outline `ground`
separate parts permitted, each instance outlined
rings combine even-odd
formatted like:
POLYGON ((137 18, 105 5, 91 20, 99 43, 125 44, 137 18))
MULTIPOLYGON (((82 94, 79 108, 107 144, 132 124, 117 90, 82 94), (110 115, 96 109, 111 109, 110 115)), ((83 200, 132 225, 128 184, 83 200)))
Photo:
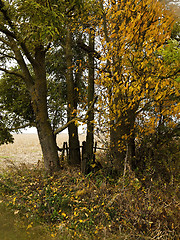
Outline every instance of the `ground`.
MULTIPOLYGON (((48 175, 39 165, 39 161, 42 161, 42 155, 36 134, 23 134, 21 135, 15 135, 15 140, 14 144, 0 146, 0 162, 1 170, 6 166, 8 167, 0 173, 0 240, 6 240, 19 239, 26 240, 35 240, 34 236, 38 237, 37 239, 48 240, 52 239, 57 240, 81 239, 86 240, 106 239, 109 240, 144 240, 148 239, 179 240, 180 233, 179 214, 179 183, 177 177, 173 182, 169 184, 159 180, 150 178, 148 172, 138 179, 133 172, 127 172, 126 176, 116 176, 108 171, 107 166, 99 170, 94 170, 87 175, 83 175, 79 169, 64 165, 64 169, 53 175, 48 175), (25 162, 25 166, 20 164, 25 162)), ((58 144, 60 148, 67 139, 67 135, 60 134, 58 137, 58 144)), ((104 155, 99 152, 96 157, 98 160, 105 161, 104 155)), ((81 135, 81 142, 85 136, 81 135)))

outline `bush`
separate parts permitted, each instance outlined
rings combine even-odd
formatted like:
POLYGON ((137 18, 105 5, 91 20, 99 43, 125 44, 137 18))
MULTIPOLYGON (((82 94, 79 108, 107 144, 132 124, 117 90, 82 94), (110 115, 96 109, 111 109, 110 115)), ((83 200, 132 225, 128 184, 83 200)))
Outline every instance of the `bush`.
POLYGON ((157 132, 153 134, 149 134, 148 136, 144 136, 137 145, 136 158, 136 165, 138 166, 136 170, 138 176, 144 177, 145 174, 149 179, 154 178, 152 179, 160 180, 164 182, 173 184, 174 181, 180 181, 180 141, 179 134, 174 134, 173 130, 167 128, 163 128, 163 130, 159 133, 157 132))

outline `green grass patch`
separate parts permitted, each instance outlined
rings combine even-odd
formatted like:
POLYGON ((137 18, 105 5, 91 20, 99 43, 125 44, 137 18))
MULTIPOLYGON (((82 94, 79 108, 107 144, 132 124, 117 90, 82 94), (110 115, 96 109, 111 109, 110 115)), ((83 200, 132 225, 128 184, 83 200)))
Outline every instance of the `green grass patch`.
POLYGON ((0 156, 0 160, 3 159, 3 160, 8 159, 11 157, 9 156, 0 156))
POLYGON ((11 208, 7 208, 6 204, 2 203, 1 201, 0 208, 0 235, 0 239, 3 240, 33 240, 49 240, 53 239, 49 233, 48 228, 45 224, 40 224, 32 222, 30 222, 21 215, 20 217, 19 211, 11 208))

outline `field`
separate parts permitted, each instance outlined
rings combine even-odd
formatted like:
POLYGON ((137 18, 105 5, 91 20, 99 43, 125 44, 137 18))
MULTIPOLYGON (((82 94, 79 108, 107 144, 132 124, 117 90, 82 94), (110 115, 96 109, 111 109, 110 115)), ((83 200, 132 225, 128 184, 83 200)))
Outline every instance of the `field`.
MULTIPOLYGON (((12 144, 5 144, 0 146, 0 169, 4 168, 11 161, 16 164, 23 164, 21 163, 29 164, 33 164, 35 165, 39 163, 39 161, 42 161, 42 154, 37 134, 31 133, 26 134, 22 133, 24 134, 15 134, 14 137, 14 143, 12 144)), ((68 135, 64 133, 60 133, 57 138, 57 142, 59 147, 62 147, 63 143, 63 142, 68 141, 68 135)), ((80 135, 80 142, 81 142, 85 139, 85 135, 80 135)))

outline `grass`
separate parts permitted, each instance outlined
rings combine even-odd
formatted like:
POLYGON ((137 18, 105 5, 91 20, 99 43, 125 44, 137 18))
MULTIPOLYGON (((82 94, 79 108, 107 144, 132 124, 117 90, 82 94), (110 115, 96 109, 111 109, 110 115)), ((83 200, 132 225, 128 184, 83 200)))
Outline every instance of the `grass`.
MULTIPOLYGON (((152 181, 145 187, 146 178, 142 182, 132 175, 125 178, 114 178, 105 174, 102 170, 85 176, 80 173, 78 169, 65 169, 53 176, 48 176, 40 166, 35 168, 24 165, 18 167, 12 164, 1 176, 0 180, 1 206, 11 209, 13 217, 18 218, 18 222, 24 221, 25 226, 22 230, 23 234, 33 234, 35 231, 37 236, 46 237, 46 233, 53 239, 119 239, 144 240, 149 239, 178 240, 180 232, 179 217, 179 198, 178 194, 179 186, 177 182, 173 185, 169 185, 152 181), (42 228, 45 236, 42 235, 42 228)), ((26 237, 20 239, 36 239, 31 236, 22 235, 26 237)), ((5 232, 7 231, 6 227, 3 227, 5 232)), ((0 234, 3 236, 1 230, 0 234)))
POLYGON ((47 230, 46 226, 42 224, 34 224, 28 223, 28 221, 18 214, 19 212, 18 210, 7 208, 5 204, 1 202, 0 207, 0 227, 1 225, 0 232, 0 239, 3 240, 31 240, 47 240, 52 239, 47 230))

